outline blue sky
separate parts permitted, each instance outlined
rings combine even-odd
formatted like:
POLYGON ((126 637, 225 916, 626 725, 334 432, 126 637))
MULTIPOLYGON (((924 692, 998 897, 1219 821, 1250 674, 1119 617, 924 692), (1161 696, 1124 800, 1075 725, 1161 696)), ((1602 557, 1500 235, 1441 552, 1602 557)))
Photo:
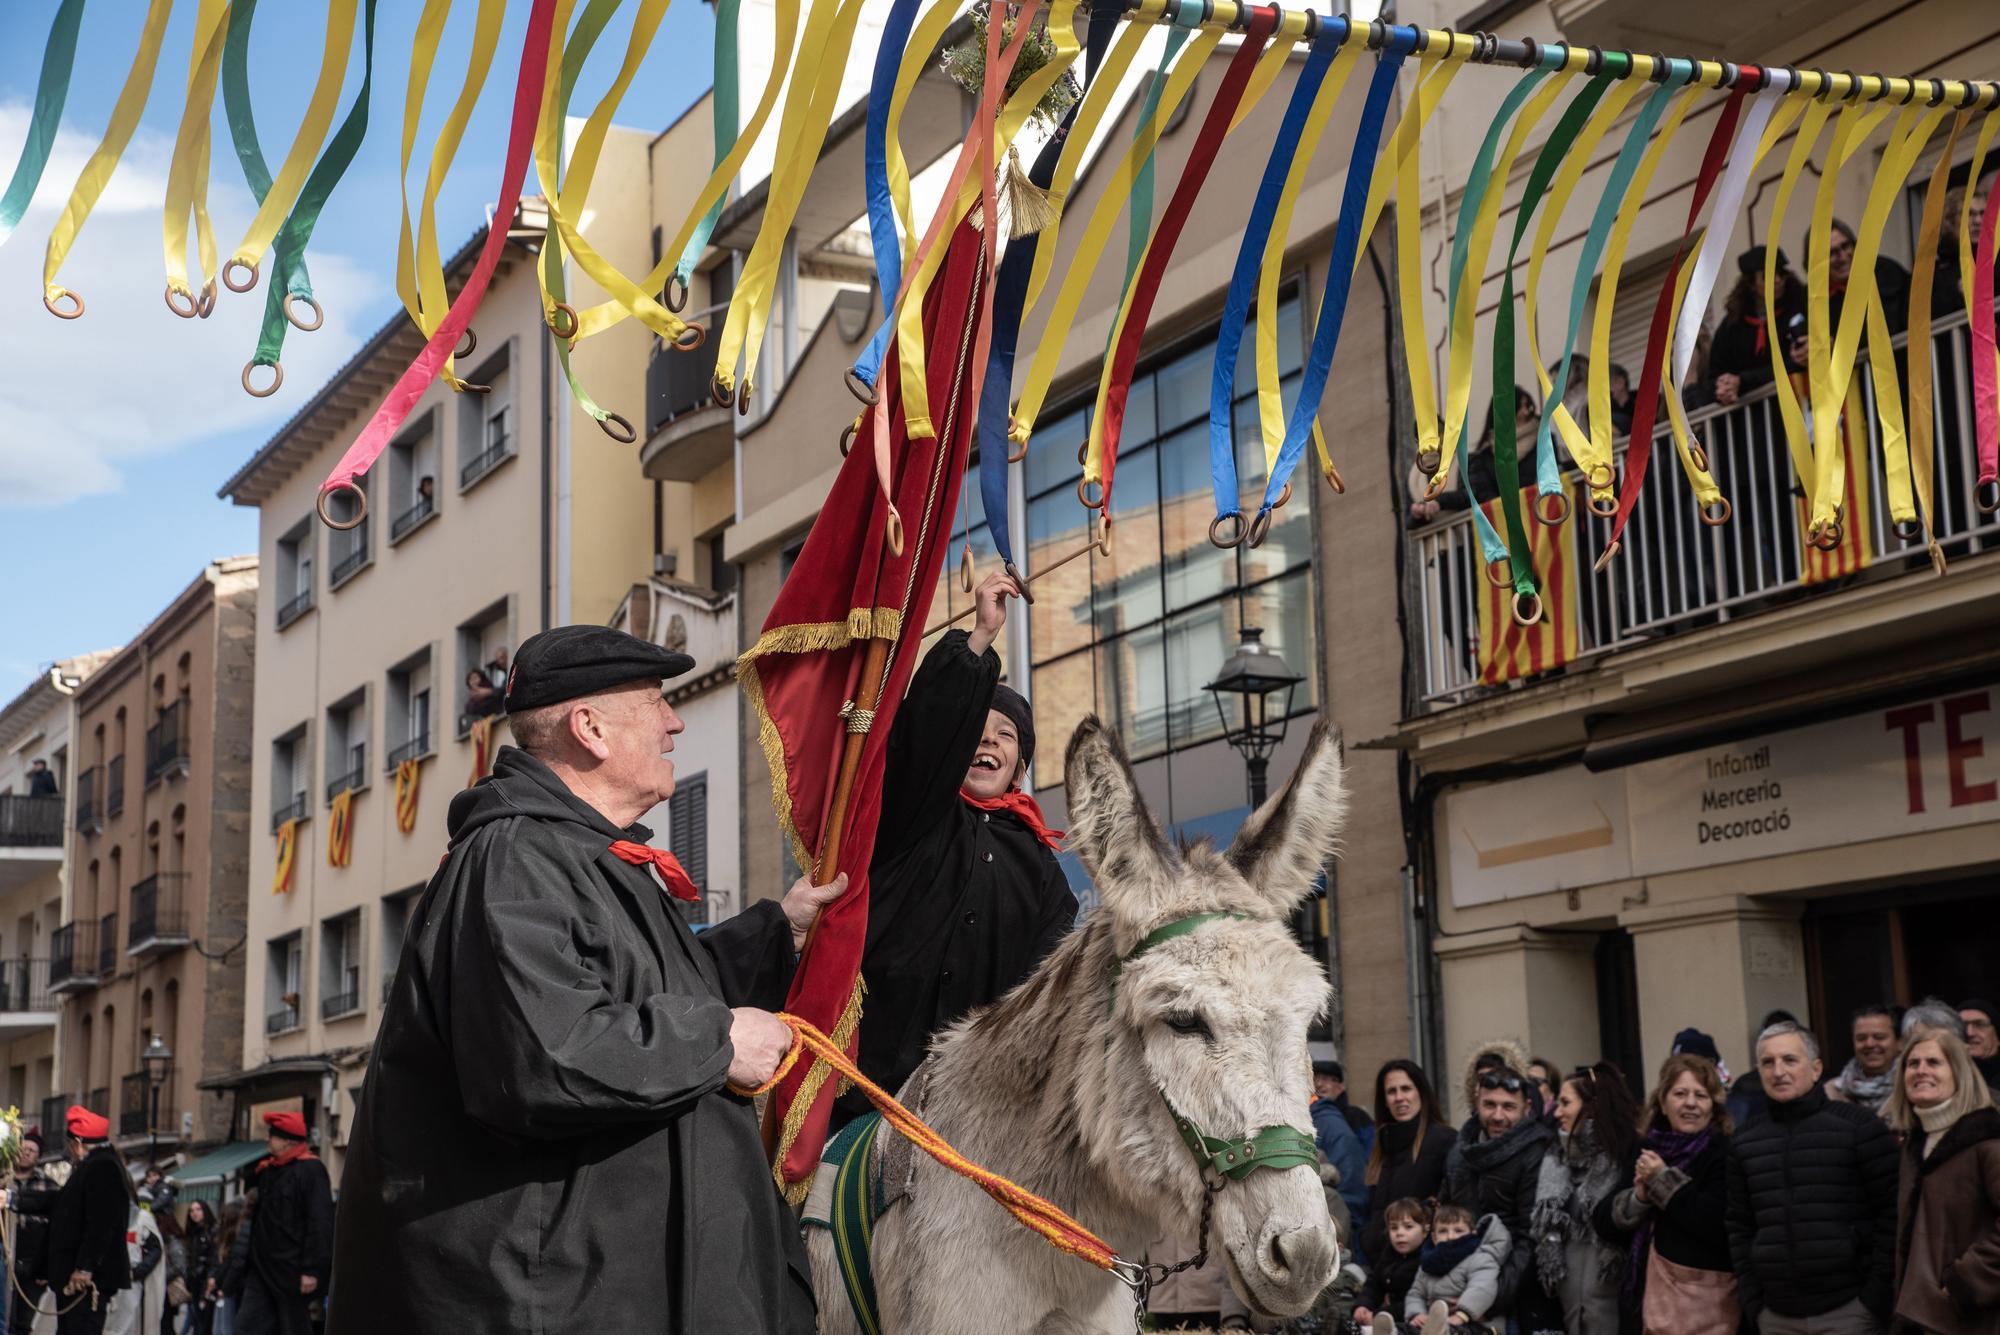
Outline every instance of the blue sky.
MULTIPOLYGON (((0 249, 0 606, 0 699, 10 698, 40 666, 63 656, 124 643, 213 557, 255 551, 257 513, 215 498, 215 489, 324 383, 365 337, 400 310, 393 283, 400 218, 397 172, 411 41, 421 6, 418 0, 380 0, 368 138, 322 215, 307 257, 328 318, 319 333, 289 335, 283 389, 262 402, 244 395, 237 378, 254 345, 264 294, 223 295, 214 319, 186 323, 165 310, 161 229, 163 185, 182 108, 196 4, 176 4, 140 131, 58 278, 90 302, 84 319, 61 323, 41 309, 41 272, 47 237, 85 159, 95 148, 137 46, 145 0, 92 0, 85 11, 74 76, 55 152, 26 218, 0 249)), ((263 0, 252 28, 250 79, 263 149, 275 167, 305 108, 324 43, 326 7, 317 0, 263 0)), ((511 3, 494 65, 439 203, 439 241, 448 254, 481 225, 498 188, 527 3, 511 3)), ((711 84, 712 12, 701 0, 674 3, 616 120, 623 125, 662 130, 711 84)), ((55 0, 0 2, 0 183, 11 173, 24 139, 55 0)), ((414 211, 431 142, 462 81, 476 4, 459 0, 434 67, 409 187, 414 211)), ((253 211, 216 98, 210 201, 222 254, 233 249, 253 211)), ((616 73, 633 5, 606 32, 578 84, 573 114, 586 113, 616 73)), ((336 125, 359 90, 362 67, 358 32, 336 125)))

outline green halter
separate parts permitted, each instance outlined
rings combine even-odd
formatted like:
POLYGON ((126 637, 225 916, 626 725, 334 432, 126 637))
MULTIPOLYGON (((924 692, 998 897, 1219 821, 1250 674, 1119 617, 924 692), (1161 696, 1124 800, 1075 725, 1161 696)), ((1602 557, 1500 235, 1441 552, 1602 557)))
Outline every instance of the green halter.
MULTIPOLYGON (((1267 1126, 1243 1138, 1225 1139, 1207 1136, 1198 1125, 1175 1107, 1162 1088, 1161 1096, 1183 1142, 1193 1155, 1205 1182, 1211 1169, 1223 1179, 1239 1181, 1257 1169, 1285 1169, 1318 1164, 1317 1148, 1313 1137, 1288 1125, 1267 1126)), ((1114 1001, 1117 982, 1124 966, 1160 944, 1189 934, 1207 923, 1224 920, 1247 920, 1249 915, 1225 912, 1208 912, 1175 919, 1152 931, 1115 962, 1111 970, 1111 995, 1114 1001)))

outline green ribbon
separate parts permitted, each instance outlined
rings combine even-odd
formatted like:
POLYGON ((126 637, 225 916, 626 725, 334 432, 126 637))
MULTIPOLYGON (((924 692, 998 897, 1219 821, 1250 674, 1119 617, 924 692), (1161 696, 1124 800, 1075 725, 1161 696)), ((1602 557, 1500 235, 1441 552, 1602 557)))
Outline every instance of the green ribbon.
MULTIPOLYGON (((714 164, 719 167, 734 147, 740 118, 738 63, 736 30, 740 0, 718 0, 715 19, 712 108, 714 153, 714 164)), ((724 199, 718 198, 697 225, 674 270, 675 277, 685 287, 710 240, 724 206, 724 199)))
MULTIPOLYGON (((292 211, 273 242, 274 268, 272 281, 267 285, 266 311, 252 365, 275 365, 279 362, 289 320, 286 313, 287 299, 314 300, 304 263, 305 251, 324 205, 346 171, 365 137, 372 85, 373 53, 377 0, 366 0, 364 11, 364 76, 353 106, 311 172, 292 211)), ((495 224, 505 226, 504 218, 495 224)))
POLYGON ((26 141, 4 195, 0 195, 0 244, 4 244, 18 224, 38 186, 53 146, 69 88, 84 0, 63 0, 54 20, 44 52, 33 113, 26 141))
MULTIPOLYGON (((234 147, 247 182, 260 206, 272 187, 273 179, 261 150, 255 126, 253 105, 249 89, 247 67, 249 32, 258 0, 233 0, 225 43, 222 74, 225 114, 234 147)), ((274 283, 290 291, 296 286, 308 295, 312 292, 302 251, 273 263, 279 266, 288 261, 297 272, 284 272, 281 266, 274 275, 274 283)))
MULTIPOLYGON (((1153 223, 1156 143, 1140 163, 1131 188, 1128 219, 1128 249, 1125 278, 1121 287, 1121 294, 1129 289, 1142 260, 1153 223)), ((1151 77, 1135 123, 1135 140, 1151 121, 1162 99, 1169 68, 1191 30, 1201 22, 1201 0, 1181 0, 1182 13, 1178 22, 1168 27, 1165 45, 1157 67, 1151 77)))

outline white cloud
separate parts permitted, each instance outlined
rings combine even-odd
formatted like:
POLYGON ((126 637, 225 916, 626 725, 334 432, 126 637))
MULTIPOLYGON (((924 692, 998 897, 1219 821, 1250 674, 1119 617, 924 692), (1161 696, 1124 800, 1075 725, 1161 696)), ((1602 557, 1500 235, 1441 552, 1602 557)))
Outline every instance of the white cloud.
MULTIPOLYGON (((242 391, 238 376, 254 350, 264 306, 264 287, 243 295, 222 290, 212 319, 184 321, 166 309, 161 216, 172 141, 141 128, 56 278, 87 301, 84 318, 62 322, 41 309, 42 271, 48 234, 96 140, 90 135, 62 131, 28 214, 0 251, 0 289, 9 303, 0 327, 0 507, 51 506, 120 489, 124 464, 224 432, 283 421, 310 397, 368 333, 352 317, 383 289, 380 281, 348 257, 312 250, 308 255, 315 292, 327 312, 324 327, 311 334, 290 330, 284 352, 285 386, 270 399, 253 399, 242 391)), ((255 209, 225 140, 214 144, 209 203, 223 259, 239 240, 255 209)), ((19 143, 26 133, 26 107, 0 105, 0 143, 19 143)))

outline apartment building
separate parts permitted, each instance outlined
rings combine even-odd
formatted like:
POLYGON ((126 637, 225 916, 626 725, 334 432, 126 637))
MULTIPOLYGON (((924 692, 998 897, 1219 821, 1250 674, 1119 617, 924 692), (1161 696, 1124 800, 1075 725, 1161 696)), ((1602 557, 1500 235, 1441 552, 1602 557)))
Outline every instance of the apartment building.
MULTIPOLYGON (((1352 742, 1388 734, 1402 715, 1396 607, 1399 465, 1387 453, 1401 392, 1386 337, 1389 220, 1356 281, 1325 403, 1347 494, 1337 497, 1305 466, 1267 541, 1254 551, 1211 546, 1207 417, 1214 337, 1250 200, 1305 54, 1301 51, 1234 135, 1246 148, 1221 155, 1196 203, 1159 293, 1133 387, 1120 455, 1112 553, 1078 558, 1037 585, 1033 607, 1015 606, 1001 650, 1008 681, 1035 703, 1040 743, 1032 785, 1053 826, 1065 823, 1060 759, 1070 730, 1091 711, 1120 728, 1153 812, 1179 835, 1228 841, 1249 811, 1247 762, 1229 746, 1209 684, 1254 628, 1300 680, 1278 709, 1289 729, 1269 761, 1272 786, 1284 781, 1315 719, 1331 715, 1352 742)), ((842 379, 882 314, 870 267, 860 157, 864 117, 858 104, 837 115, 783 258, 779 291, 789 294, 765 351, 770 398, 734 423, 735 513, 722 532, 725 557, 739 565, 742 643, 754 640, 839 467, 838 438, 857 408, 842 379)), ((1295 926, 1337 983, 1333 1013, 1319 1033, 1359 1069, 1412 1050, 1396 758, 1393 753, 1349 748, 1352 811, 1345 852, 1295 926)), ((1049 329, 1047 299, 1023 327, 1017 390, 1033 348, 1059 334, 1066 338, 1058 376, 1024 463, 1010 469, 1010 521, 1022 567, 1032 575, 1086 546, 1085 513, 1077 503, 1078 457, 1125 274, 1124 233, 1094 266, 1072 270, 1080 235, 1135 127, 1142 91, 1135 76, 1102 129, 1100 144, 1068 196, 1054 276, 1087 286, 1072 328, 1049 329)), ((1326 273, 1345 160, 1328 150, 1308 168, 1287 255, 1278 335, 1285 390, 1292 397, 1326 273)), ((742 723, 743 888, 749 899, 780 893, 795 872, 769 813, 770 778, 746 710, 742 723)), ((945 173, 971 113, 966 94, 935 68, 919 77, 903 122, 903 146, 923 195, 926 163, 945 173)), ((969 541, 982 574, 997 564, 978 493, 975 458, 951 532, 951 553, 929 616, 933 628, 966 607, 957 554, 969 541)), ((1216 92, 1217 80, 1201 78, 1156 151, 1157 208, 1164 209, 1216 92)), ((1246 496, 1264 487, 1253 378, 1246 356, 1232 407, 1246 496)), ((715 233, 739 263, 763 216, 763 184, 748 179, 715 233)), ((1351 143, 1360 109, 1350 97, 1326 132, 1326 144, 1351 143)), ((1072 858, 1072 880, 1088 912, 1094 894, 1072 858)))
POLYGON ((53 662, 0 711, 0 1066, 6 1073, 0 1101, 19 1109, 29 1124, 60 1125, 61 1050, 55 1042, 59 1006, 49 980, 50 942, 62 922, 68 875, 68 809, 63 794, 69 790, 74 690, 112 655, 106 651, 53 662))
POLYGON ((205 1086, 240 1066, 251 781, 251 718, 260 573, 258 559, 245 556, 214 560, 147 626, 70 690, 74 712, 67 752, 69 881, 59 924, 48 935, 48 989, 59 999, 60 1086, 46 1097, 44 1125, 67 1103, 81 1103, 110 1117, 114 1136, 128 1154, 181 1155, 229 1138, 229 1105, 205 1086))
MULTIPOLYGON (((1733 1070, 1752 1062, 1752 1030, 1769 1009, 1786 1007, 1820 1029, 1830 1070, 1848 1059, 1848 1015, 1860 1003, 1975 994, 1991 982, 2000 915, 2000 522, 1972 506, 1971 341, 1963 312, 1940 314, 1933 325, 1939 535, 1949 575, 1894 535, 1881 487, 1880 424, 1871 385, 1859 384, 1847 438, 1857 457, 1847 521, 1855 536, 1837 569, 1807 553, 1771 388, 1691 413, 1735 516, 1725 527, 1704 528, 1670 456, 1654 471, 1616 563, 1594 577, 1606 530, 1584 515, 1564 567, 1579 631, 1574 658, 1519 672, 1481 645, 1478 606, 1486 587, 1464 512, 1411 532, 1406 550, 1411 708, 1385 740, 1407 756, 1412 884, 1431 958, 1418 980, 1430 1056, 1450 1070, 1487 1035, 1512 1034, 1563 1064, 1605 1053, 1646 1082, 1685 1025, 1711 1032, 1733 1070)), ((1984 79, 2000 76, 2000 44, 1987 7, 1965 0, 1921 0, 1889 10, 1836 3, 1656 6, 1621 0, 1465 5, 1426 0, 1401 6, 1401 19, 1614 48, 1678 51, 1774 65, 1984 79)), ((1691 186, 1723 98, 1700 98, 1641 201, 1610 322, 1612 357, 1638 377, 1653 303, 1686 223, 1691 186)), ((1468 70, 1439 109, 1426 150, 1425 263, 1440 274, 1473 153, 1518 72, 1468 70)), ((1805 273, 1809 207, 1796 198, 1782 224, 1773 220, 1777 181, 1794 141, 1789 130, 1759 166, 1733 228, 1708 327, 1720 322, 1736 254, 1773 242, 1805 273)), ((1551 247, 1540 306, 1544 352, 1557 337, 1588 222, 1638 101, 1594 156, 1551 247)), ((1883 255, 1908 271, 1926 184, 1949 136, 1936 134, 1887 221, 1883 255)), ((1837 179, 1834 215, 1858 224, 1882 149, 1878 134, 1837 179)), ((1957 196, 1967 186, 1973 135, 1959 136, 1947 180, 1957 196)), ((1498 275, 1481 290, 1478 367, 1485 367, 1498 275)), ((1532 139, 1508 184, 1503 218, 1511 218, 1536 149, 1532 139)), ((1588 329, 1602 295, 1601 275, 1585 274, 1588 329)), ((1428 295, 1433 330, 1442 318, 1442 281, 1428 295)), ((1825 142, 1812 151, 1810 182, 1826 168, 1825 142)), ((1517 379, 1535 384, 1524 353, 1517 379)))
MULTIPOLYGON (((458 392, 441 380, 429 389, 365 480, 370 514, 355 529, 331 529, 314 514, 319 484, 422 344, 414 324, 398 313, 220 489, 223 496, 259 510, 260 547, 272 581, 256 627, 259 650, 245 1011, 240 1018, 243 1059, 225 1081, 240 1133, 252 1134, 263 1110, 303 1110, 335 1172, 410 909, 445 851, 447 804, 508 737, 492 689, 505 683, 504 657, 527 636, 553 625, 609 621, 651 572, 697 569, 687 485, 642 482, 633 445, 615 442, 570 396, 543 313, 536 269, 545 215, 532 199, 511 219, 504 254, 474 325, 478 344, 458 372, 486 392, 458 392)), ((631 321, 576 345, 571 362, 578 384, 643 430, 647 331, 631 321)), ((595 190, 603 200, 643 200, 653 136, 614 128, 605 147, 595 190)), ((639 272, 649 255, 646 211, 605 208, 589 221, 592 242, 612 261, 639 272)), ((446 264, 455 290, 486 239, 478 232, 446 264)), ((578 304, 602 295, 575 269, 568 286, 578 304)), ((708 135, 698 118, 675 133, 708 135)))

